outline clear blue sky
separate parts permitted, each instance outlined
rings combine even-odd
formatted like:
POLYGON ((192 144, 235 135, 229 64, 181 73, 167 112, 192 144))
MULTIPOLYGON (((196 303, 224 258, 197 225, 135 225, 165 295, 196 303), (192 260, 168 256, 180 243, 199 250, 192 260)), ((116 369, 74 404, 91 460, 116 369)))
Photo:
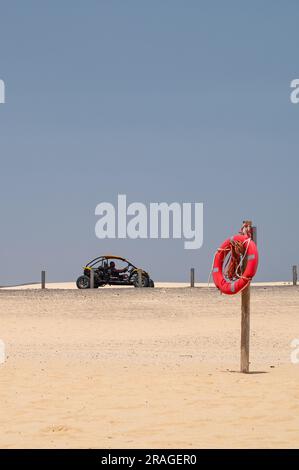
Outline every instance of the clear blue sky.
POLYGON ((126 256, 150 271, 154 279, 184 280, 193 265, 200 280, 207 280, 214 250, 225 238, 238 230, 243 218, 252 218, 257 225, 261 262, 257 279, 273 280, 290 278, 292 264, 299 263, 298 236, 299 106, 290 103, 290 81, 299 77, 298 47, 299 39, 299 3, 294 0, 237 1, 119 0, 9 1, 1 0, 0 5, 0 78, 6 82, 6 105, 0 105, 1 211, 0 254, 0 285, 38 279, 40 270, 45 267, 51 280, 71 280, 79 275, 84 262, 99 254, 110 252, 126 256), (204 246, 198 251, 187 251, 180 240, 101 240, 95 237, 95 206, 102 201, 115 202, 118 192, 127 194, 129 201, 151 202, 193 201, 204 202, 204 246))

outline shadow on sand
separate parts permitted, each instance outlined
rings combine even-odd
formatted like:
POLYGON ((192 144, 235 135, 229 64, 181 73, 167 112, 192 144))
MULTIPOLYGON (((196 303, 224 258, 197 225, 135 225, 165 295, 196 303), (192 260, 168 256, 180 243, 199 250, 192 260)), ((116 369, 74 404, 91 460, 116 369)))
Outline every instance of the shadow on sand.
MULTIPOLYGON (((250 372, 246 372, 243 374, 249 375, 266 374, 270 373, 268 372, 270 371, 248 371, 250 372)), ((228 369, 222 372, 234 373, 237 373, 241 374, 241 371, 239 370, 232 370, 228 369)))

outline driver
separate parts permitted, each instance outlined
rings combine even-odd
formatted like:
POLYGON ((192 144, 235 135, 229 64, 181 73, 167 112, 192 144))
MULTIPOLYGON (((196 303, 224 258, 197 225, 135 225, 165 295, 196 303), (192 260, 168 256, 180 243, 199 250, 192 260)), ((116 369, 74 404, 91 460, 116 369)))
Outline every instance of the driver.
POLYGON ((119 274, 125 273, 127 271, 127 267, 125 267, 121 269, 117 269, 114 261, 111 261, 109 265, 110 271, 112 276, 116 276, 119 277, 119 274))

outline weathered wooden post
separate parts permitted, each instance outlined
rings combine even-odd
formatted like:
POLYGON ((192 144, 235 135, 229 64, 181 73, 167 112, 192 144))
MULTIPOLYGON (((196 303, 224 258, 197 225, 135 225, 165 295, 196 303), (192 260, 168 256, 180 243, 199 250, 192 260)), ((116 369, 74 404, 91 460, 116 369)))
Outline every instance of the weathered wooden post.
POLYGON ((193 288, 194 286, 195 275, 195 271, 194 268, 191 268, 190 273, 190 287, 193 288))
POLYGON ((297 284, 298 277, 297 276, 297 265, 293 265, 292 269, 293 275, 293 285, 296 286, 297 284))
POLYGON ((90 288, 93 289, 94 289, 94 271, 91 267, 90 274, 90 288))
MULTIPOLYGON (((242 373, 249 373, 249 367, 250 337, 250 284, 241 292, 241 361, 240 368, 242 373)), ((252 221, 244 221, 242 222, 250 227, 253 241, 256 243, 257 239, 257 231, 256 227, 252 227, 252 221)))
POLYGON ((47 271, 43 270, 41 272, 41 289, 45 289, 46 279, 46 272, 47 271))
POLYGON ((257 246, 257 228, 256 226, 252 226, 251 228, 252 234, 252 239, 257 246))
POLYGON ((249 358, 250 336, 250 286, 248 286, 241 292, 241 373, 249 373, 249 358))
POLYGON ((138 287, 142 287, 142 270, 140 269, 138 269, 138 287))

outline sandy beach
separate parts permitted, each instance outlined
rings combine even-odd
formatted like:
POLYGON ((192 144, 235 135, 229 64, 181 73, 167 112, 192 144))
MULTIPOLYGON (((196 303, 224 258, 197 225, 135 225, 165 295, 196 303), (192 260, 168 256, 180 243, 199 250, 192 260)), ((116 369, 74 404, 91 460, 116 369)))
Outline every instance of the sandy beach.
POLYGON ((252 287, 251 344, 251 374, 238 374, 240 350, 240 296, 222 297, 215 289, 195 288, 116 289, 112 288, 82 291, 69 289, 20 289, 0 289, 0 338, 5 342, 7 358, 5 363, 0 365, 0 448, 78 448, 225 448, 229 447, 262 448, 293 448, 299 446, 299 365, 291 363, 291 341, 299 335, 299 287, 285 286, 252 287))

